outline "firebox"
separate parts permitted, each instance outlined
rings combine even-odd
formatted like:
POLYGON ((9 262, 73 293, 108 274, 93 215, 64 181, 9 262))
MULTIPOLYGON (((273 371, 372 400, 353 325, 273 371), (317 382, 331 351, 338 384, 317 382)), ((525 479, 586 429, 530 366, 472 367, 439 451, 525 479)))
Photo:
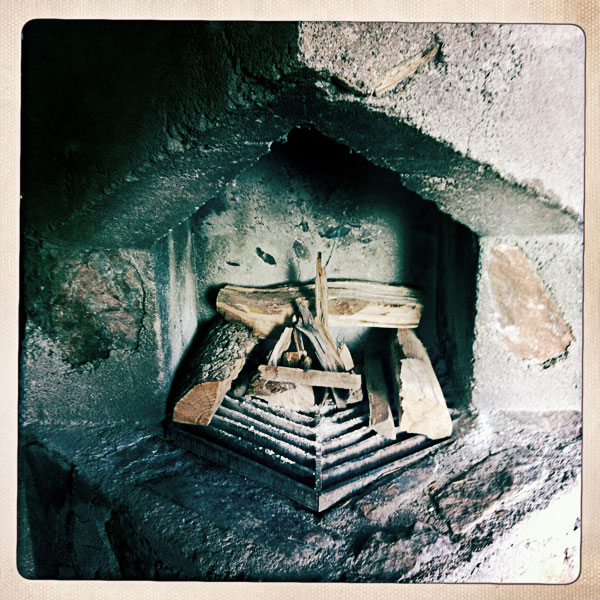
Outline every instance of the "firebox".
POLYGON ((229 322, 245 323, 262 342, 239 350, 245 342, 233 326, 219 333, 218 325, 203 323, 174 380, 172 391, 173 425, 169 431, 176 442, 205 456, 231 466, 316 510, 322 510, 423 455, 426 448, 442 439, 451 441, 451 419, 469 413, 478 241, 474 233, 404 187, 398 174, 375 165, 308 125, 294 127, 283 140, 272 144, 270 152, 203 207, 185 227, 194 251, 192 269, 199 301, 198 312, 208 322, 218 309, 229 322), (354 379, 324 395, 328 382, 318 381, 319 373, 305 365, 280 362, 285 350, 302 351, 321 369, 335 369, 336 350, 324 358, 314 351, 326 346, 327 338, 315 343, 301 318, 296 329, 297 299, 311 300, 304 310, 315 312, 314 298, 318 284, 309 284, 316 263, 326 271, 331 338, 349 354, 354 379), (287 365, 274 378, 288 377, 289 381, 249 383, 258 367, 266 378, 267 366, 287 365), (411 386, 421 393, 411 409, 401 408, 400 396, 409 396, 411 386), (401 354, 407 371, 415 364, 415 382, 400 374, 401 354), (414 336, 402 345, 393 334, 399 327, 414 336), (213 404, 206 405, 211 386, 219 385, 213 404), (234 375, 226 367, 233 359, 240 359, 234 375), (189 370, 201 372, 202 387, 190 375, 189 370), (416 358, 408 348, 416 343, 422 353, 416 358), (428 403, 444 405, 440 412, 428 403), (378 396, 385 408, 374 403, 378 396))

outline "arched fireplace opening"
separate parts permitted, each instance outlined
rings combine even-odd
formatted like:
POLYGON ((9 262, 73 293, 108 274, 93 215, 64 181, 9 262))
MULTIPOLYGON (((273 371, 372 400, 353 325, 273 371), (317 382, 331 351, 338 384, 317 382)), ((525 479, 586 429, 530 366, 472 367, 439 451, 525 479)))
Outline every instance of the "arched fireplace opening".
MULTIPOLYGON (((339 281, 356 281, 407 287, 419 298, 419 317, 413 322, 436 380, 441 382, 445 402, 455 419, 469 410, 472 375, 478 239, 474 233, 404 187, 398 174, 374 165, 345 146, 328 138, 308 124, 293 128, 283 140, 272 144, 269 153, 225 187, 196 214, 156 245, 156 264, 167 264, 176 272, 173 241, 183 236, 187 250, 181 256, 190 263, 186 286, 192 281, 195 291, 187 307, 197 310, 198 332, 173 381, 167 419, 173 419, 172 438, 202 455, 239 468, 242 472, 320 511, 356 492, 393 466, 400 469, 399 456, 408 464, 429 442, 427 436, 449 438, 448 432, 433 434, 432 425, 407 426, 394 383, 399 356, 393 356, 394 321, 381 317, 381 327, 351 323, 349 327, 332 325, 328 328, 337 345, 345 344, 354 362, 354 372, 365 376, 366 356, 376 355, 378 384, 388 405, 395 429, 385 443, 369 402, 366 379, 359 388, 362 401, 348 408, 323 399, 323 388, 316 385, 314 406, 297 392, 306 386, 295 386, 296 398, 289 390, 265 395, 265 386, 249 382, 282 333, 283 325, 273 329, 253 351, 241 373, 221 385, 230 387, 206 416, 201 398, 194 405, 177 404, 184 392, 192 399, 190 371, 210 336, 219 305, 215 292, 222 298, 230 285, 260 288, 277 285, 305 285, 314 280, 316 255, 320 255, 332 288, 339 281), (329 419, 339 421, 338 435, 355 432, 335 445, 336 458, 320 457, 332 443, 333 432, 321 440, 319 433, 329 419), (343 492, 325 494, 329 464, 335 464, 331 477, 343 492), (298 474, 286 463, 277 463, 272 456, 280 452, 284 461, 298 461, 298 474), (316 489, 314 500, 306 500, 306 486, 316 489), (402 430, 415 434, 396 450, 392 446, 408 437, 402 430), (279 471, 292 476, 288 486, 283 485, 279 471), (299 418, 303 423, 306 440, 299 439, 299 418), (290 419, 278 429, 273 420, 290 419), (341 472, 347 462, 348 474, 341 472)), ((168 303, 169 287, 158 291, 161 322, 175 322, 168 303)), ((226 352, 209 367, 218 372, 228 360, 226 352)), ((230 320, 238 319, 232 308, 223 314, 230 320)))

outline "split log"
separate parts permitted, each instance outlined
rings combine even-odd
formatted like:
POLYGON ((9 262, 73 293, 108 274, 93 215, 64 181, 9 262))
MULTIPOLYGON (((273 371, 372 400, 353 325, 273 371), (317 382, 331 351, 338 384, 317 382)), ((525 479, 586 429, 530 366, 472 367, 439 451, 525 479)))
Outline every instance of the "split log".
POLYGON ((221 321, 211 329, 202 345, 197 351, 191 350, 180 370, 182 374, 174 386, 173 395, 177 399, 173 413, 173 421, 181 423, 207 425, 218 408, 234 380, 240 372, 249 353, 259 341, 246 326, 240 323, 221 321))
POLYGON ((354 362, 351 355, 350 351, 344 342, 339 348, 338 353, 346 371, 351 371, 354 367, 354 362))
POLYGON ((315 285, 315 310, 316 320, 322 324, 326 329, 328 326, 328 285, 325 268, 321 263, 321 254, 319 251, 317 258, 317 263, 315 285))
POLYGON ((291 351, 289 352, 284 352, 281 358, 281 365, 288 367, 303 367, 304 364, 307 357, 307 351, 291 351))
POLYGON ((308 385, 299 384, 266 380, 259 373, 251 382, 246 394, 250 396, 265 400, 270 405, 276 406, 291 410, 309 410, 315 406, 315 395, 312 387, 308 385))
POLYGON ((384 376, 381 357, 374 354, 367 354, 364 366, 364 372, 369 403, 369 427, 386 438, 394 440, 396 437, 395 427, 391 408, 389 400, 388 391, 384 376))
MULTIPOLYGON (((328 299, 327 308, 330 326, 405 328, 413 328, 417 326, 421 317, 422 306, 418 293, 407 287, 360 281, 328 281, 328 299)), ((286 285, 269 288, 250 288, 228 285, 220 290, 217 297, 216 308, 227 320, 238 320, 250 326, 258 337, 267 337, 272 334, 273 330, 283 326, 291 326, 297 300, 304 299, 309 302, 309 308, 314 309, 315 283, 300 285, 286 285)))
POLYGON ((360 389, 361 385, 361 379, 360 375, 350 373, 315 370, 306 370, 288 367, 278 367, 267 365, 260 365, 259 370, 261 377, 267 381, 273 381, 309 385, 315 387, 338 388, 348 390, 360 389))
POLYGON ((302 338, 302 336, 298 331, 296 327, 294 327, 293 332, 294 341, 296 346, 297 351, 302 352, 304 351, 304 346, 302 338))
POLYGON ((425 348, 412 330, 399 329, 393 340, 391 350, 391 363, 394 386, 394 394, 398 407, 400 431, 422 434, 433 440, 450 436, 452 432, 452 422, 441 387, 438 381, 425 348))
POLYGON ((309 310, 306 302, 299 300, 296 304, 301 317, 297 325, 297 327, 310 341, 315 351, 317 358, 324 369, 328 371, 345 371, 345 367, 343 362, 338 353, 337 347, 327 329, 313 317, 309 310))
MULTIPOLYGON (((308 308, 308 304, 303 300, 298 300, 296 304, 301 317, 296 327, 311 341, 317 357, 322 367, 327 371, 345 371, 344 364, 338 353, 337 347, 326 328, 319 322, 314 319, 308 308)), ((338 408, 345 408, 348 393, 339 391, 332 387, 331 392, 338 408)))
POLYGON ((269 365, 277 365, 282 355, 289 347, 291 343, 293 329, 290 327, 285 327, 281 335, 276 344, 270 353, 267 361, 269 365))
POLYGON ((308 355, 306 351, 302 351, 303 355, 304 354, 302 358, 299 366, 303 369, 306 370, 310 369, 312 366, 312 358, 308 355))

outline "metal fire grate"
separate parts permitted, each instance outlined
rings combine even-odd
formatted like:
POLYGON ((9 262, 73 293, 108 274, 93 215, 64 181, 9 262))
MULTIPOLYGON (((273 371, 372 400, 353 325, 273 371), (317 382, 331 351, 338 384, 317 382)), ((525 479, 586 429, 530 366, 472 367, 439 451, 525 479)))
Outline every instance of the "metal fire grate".
MULTIPOLYGON (((324 405, 317 414, 302 413, 273 407, 260 400, 248 398, 241 400, 227 396, 208 426, 170 424, 169 437, 179 445, 203 457, 228 467, 317 512, 323 511, 384 476, 399 470, 422 458, 436 445, 452 442, 452 438, 443 440, 431 440, 422 435, 414 435, 398 432, 395 440, 388 440, 368 427, 369 416, 368 403, 360 402, 344 410, 339 410, 333 405, 324 405)), ((453 421, 459 417, 459 411, 450 409, 453 421)))

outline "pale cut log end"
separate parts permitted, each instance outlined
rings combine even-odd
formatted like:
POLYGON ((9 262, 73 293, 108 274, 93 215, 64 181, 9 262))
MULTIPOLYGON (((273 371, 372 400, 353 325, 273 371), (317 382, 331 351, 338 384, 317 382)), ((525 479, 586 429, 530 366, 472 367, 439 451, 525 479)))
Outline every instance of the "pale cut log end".
MULTIPOLYGON (((173 421, 187 424, 208 425, 223 400, 225 395, 240 372, 246 360, 246 356, 242 356, 234 362, 228 377, 222 380, 210 381, 200 383, 191 388, 175 405, 173 413, 173 421)), ((249 351, 253 344, 249 343, 246 349, 249 351)))
POLYGON ((207 382, 198 385, 191 389, 175 406, 173 414, 173 421, 178 423, 198 425, 208 425, 223 399, 228 387, 223 385, 223 382, 207 382))
POLYGON ((431 439, 439 439, 449 437, 452 433, 453 426, 450 414, 445 404, 440 404, 429 398, 414 393, 404 392, 401 402, 402 410, 399 426, 399 429, 408 433, 417 434, 421 434, 431 439))

